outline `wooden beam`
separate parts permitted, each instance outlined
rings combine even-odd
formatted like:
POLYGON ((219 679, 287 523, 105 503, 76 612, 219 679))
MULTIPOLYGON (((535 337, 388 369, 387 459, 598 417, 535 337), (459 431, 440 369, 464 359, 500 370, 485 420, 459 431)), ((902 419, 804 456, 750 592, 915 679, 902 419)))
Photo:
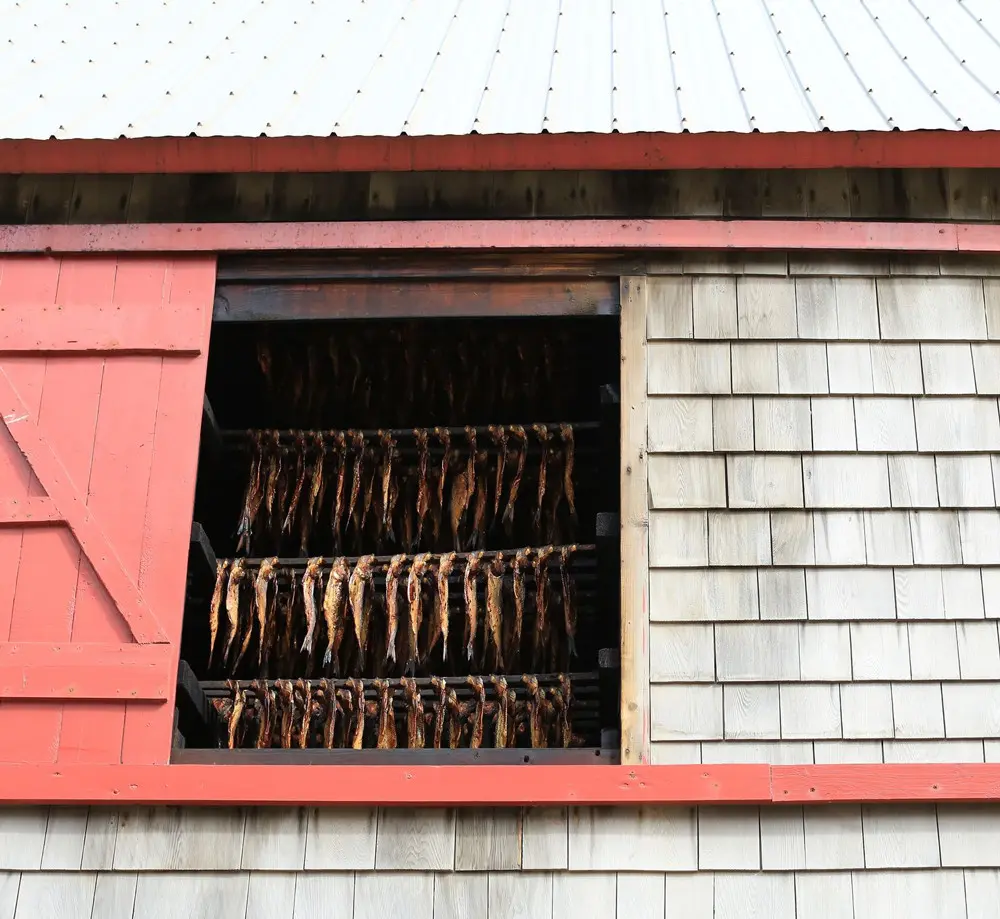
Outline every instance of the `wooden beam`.
POLYGON ((565 281, 532 279, 519 281, 494 280, 426 281, 336 281, 308 284, 228 284, 220 286, 215 301, 213 321, 315 320, 340 318, 384 318, 420 316, 459 317, 594 315, 614 315, 619 309, 618 284, 610 279, 565 281))
POLYGON ((386 806, 501 806, 687 804, 695 802, 762 804, 771 798, 768 766, 726 765, 628 768, 623 766, 354 766, 239 765, 95 766, 61 764, 57 766, 0 765, 0 803, 96 804, 101 803, 159 804, 323 806, 329 805, 386 806))
POLYGON ((64 521, 64 517, 58 510, 50 498, 44 497, 0 500, 0 526, 55 523, 64 521))
POLYGON ((772 771, 773 802, 778 803, 821 803, 926 801, 931 802, 1000 800, 1000 764, 939 764, 911 763, 898 765, 876 765, 773 766, 772 771))
POLYGON ((607 251, 658 250, 867 250, 921 252, 1000 252, 1000 225, 794 220, 638 219, 543 219, 535 220, 374 221, 364 222, 65 225, 0 225, 0 252, 7 253, 241 252, 322 251, 536 250, 541 249, 607 251))
POLYGON ((691 133, 484 135, 420 137, 284 137, 266 138, 208 137, 69 140, 0 140, 0 174, 109 174, 404 171, 631 170, 694 169, 869 168, 1000 168, 1000 131, 927 131, 903 132, 691 133))
POLYGON ((620 472, 621 568, 620 618, 621 632, 621 759, 623 764, 650 763, 649 617, 648 494, 646 450, 647 438, 647 390, 646 343, 647 279, 639 277, 621 278, 621 467, 620 472))
POLYGON ((101 700, 165 702, 176 675, 172 670, 172 653, 169 645, 107 644, 66 644, 2 642, 0 646, 0 699, 35 700, 101 700))

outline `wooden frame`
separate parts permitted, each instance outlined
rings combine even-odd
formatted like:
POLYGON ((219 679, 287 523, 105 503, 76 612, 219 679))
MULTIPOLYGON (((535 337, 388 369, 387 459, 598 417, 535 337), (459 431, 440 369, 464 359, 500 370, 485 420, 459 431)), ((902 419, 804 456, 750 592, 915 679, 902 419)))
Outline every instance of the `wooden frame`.
MULTIPOLYGON (((446 767, 330 767, 161 765, 119 766, 57 765, 0 765, 0 802, 15 803, 279 804, 486 805, 610 805, 727 803, 745 804, 838 802, 989 801, 1000 799, 1000 764, 956 764, 773 766, 763 765, 649 766, 642 764, 602 767, 540 766, 527 770, 518 766, 446 767)), ((44 253, 50 251, 265 251, 299 248, 327 250, 481 248, 592 250, 676 249, 869 250, 908 252, 1000 252, 1000 227, 970 225, 826 223, 811 221, 580 221, 446 222, 291 225, 113 226, 7 227, 0 230, 0 251, 44 253)), ((634 652, 637 629, 628 629, 634 652)))
POLYGON ((871 167, 914 168, 944 166, 963 168, 990 168, 1000 166, 998 131, 914 131, 910 132, 686 133, 488 135, 407 137, 202 137, 95 140, 0 140, 0 172, 45 174, 76 173, 110 174, 141 173, 339 172, 356 171, 610 169, 717 169, 871 167))

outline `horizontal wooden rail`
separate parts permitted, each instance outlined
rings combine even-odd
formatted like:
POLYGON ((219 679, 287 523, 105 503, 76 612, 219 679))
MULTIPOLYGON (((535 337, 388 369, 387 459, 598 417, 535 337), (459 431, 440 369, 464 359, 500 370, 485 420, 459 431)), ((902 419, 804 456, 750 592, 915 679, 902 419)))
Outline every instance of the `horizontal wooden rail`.
POLYGON ((38 524, 61 522, 65 519, 50 498, 44 497, 0 500, 0 526, 38 524))
POLYGON ((0 253, 155 252, 270 252, 300 250, 327 251, 531 250, 544 249, 601 251, 658 250, 866 250, 918 252, 1000 252, 1000 225, 796 220, 640 219, 536 219, 530 220, 448 220, 288 223, 135 224, 81 225, 7 225, 0 227, 0 253))
POLYGON ((182 764, 151 766, 63 764, 55 765, 0 765, 0 804, 103 804, 112 803, 223 806, 543 806, 738 805, 939 802, 994 802, 1000 800, 1000 764, 951 764, 772 766, 762 764, 683 766, 560 766, 554 765, 384 766, 210 765, 182 764))
POLYGON ((176 679, 176 664, 171 646, 163 644, 56 644, 44 642, 0 642, 0 700, 101 700, 165 702, 176 679))

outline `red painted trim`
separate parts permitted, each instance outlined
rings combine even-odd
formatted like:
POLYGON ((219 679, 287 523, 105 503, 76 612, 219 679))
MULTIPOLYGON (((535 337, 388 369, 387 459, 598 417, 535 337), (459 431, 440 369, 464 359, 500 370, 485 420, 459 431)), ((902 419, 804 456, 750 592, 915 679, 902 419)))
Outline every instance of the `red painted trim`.
POLYGON ((577 220, 393 221, 349 222, 212 224, 26 225, 0 226, 0 253, 248 252, 320 250, 331 251, 378 250, 635 250, 695 250, 728 249, 759 250, 870 250, 924 252, 1000 252, 1000 225, 792 220, 585 219, 577 220))
POLYGON ((879 802, 884 801, 959 801, 1000 800, 1000 764, 937 764, 913 763, 900 765, 876 765, 771 766, 773 800, 778 803, 879 802))
POLYGON ((55 506, 51 499, 46 497, 28 497, 30 498, 0 500, 0 526, 37 524, 61 522, 65 519, 55 506))
POLYGON ((767 803, 770 798, 769 766, 728 765, 629 768, 614 766, 474 766, 398 767, 390 766, 251 766, 173 765, 169 766, 0 766, 0 803, 70 803, 124 802, 150 804, 206 804, 331 805, 510 806, 533 805, 615 805, 665 803, 767 803))
POLYGON ((0 804, 161 804, 218 806, 528 806, 532 805, 627 806, 662 804, 800 804, 1000 801, 1000 764, 955 764, 768 766, 763 764, 684 766, 435 766, 413 767, 377 766, 340 766, 60 765, 0 765, 0 804))
POLYGON ((488 135, 431 137, 271 138, 152 138, 105 140, 0 140, 0 173, 81 174, 399 171, 578 170, 857 168, 1000 167, 1000 132, 919 131, 915 132, 872 132, 756 134, 713 133, 693 134, 642 133, 638 134, 488 135))
POLYGON ((43 699, 136 701, 165 702, 176 671, 172 650, 168 645, 108 644, 65 644, 0 642, 0 699, 39 700, 43 699))

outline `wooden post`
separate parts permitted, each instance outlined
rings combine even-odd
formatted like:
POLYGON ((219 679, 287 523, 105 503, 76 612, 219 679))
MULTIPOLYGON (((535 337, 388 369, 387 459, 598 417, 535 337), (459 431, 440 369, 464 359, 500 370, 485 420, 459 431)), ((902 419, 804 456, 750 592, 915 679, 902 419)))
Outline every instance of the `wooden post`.
POLYGON ((630 765, 648 763, 650 759, 649 615, 647 443, 647 351, 646 345, 647 280, 642 277, 621 278, 621 608, 621 763, 630 765))

